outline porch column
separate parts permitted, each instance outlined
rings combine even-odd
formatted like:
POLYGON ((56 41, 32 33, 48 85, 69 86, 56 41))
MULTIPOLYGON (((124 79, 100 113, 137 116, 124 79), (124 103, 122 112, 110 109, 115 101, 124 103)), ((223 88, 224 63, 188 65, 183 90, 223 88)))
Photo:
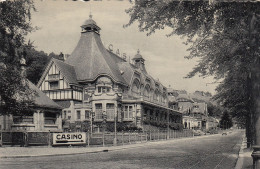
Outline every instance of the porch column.
POLYGON ((33 118, 35 127, 35 131, 39 131, 40 129, 40 110, 35 110, 37 111, 33 114, 33 118))
POLYGON ((62 130, 62 122, 61 113, 57 113, 59 114, 56 114, 56 119, 57 117, 56 124, 57 125, 59 130, 62 130))

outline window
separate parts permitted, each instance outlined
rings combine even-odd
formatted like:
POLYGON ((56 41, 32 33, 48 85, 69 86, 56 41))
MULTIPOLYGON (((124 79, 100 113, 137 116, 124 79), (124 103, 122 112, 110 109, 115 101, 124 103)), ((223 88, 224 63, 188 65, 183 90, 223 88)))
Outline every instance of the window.
POLYGON ((101 93, 102 91, 102 87, 98 87, 98 93, 101 93))
POLYGON ((124 106, 124 117, 122 118, 128 118, 128 106, 124 106))
POLYGON ((95 114, 95 118, 98 119, 102 119, 102 104, 95 104, 96 111, 95 114))
POLYGON ((77 119, 80 120, 81 112, 80 110, 77 110, 77 119))
POLYGON ((66 119, 67 115, 67 111, 65 110, 64 109, 64 114, 63 118, 66 119))
POLYGON ((27 115, 23 116, 13 116, 13 120, 14 124, 32 124, 34 123, 33 116, 33 112, 27 112, 23 113, 27 115))
POLYGON ((144 96, 148 98, 149 98, 150 87, 147 85, 146 84, 144 91, 144 96))
POLYGON ((68 116, 69 121, 71 118, 71 116, 68 116))
POLYGON ((133 83, 132 87, 132 91, 134 96, 138 96, 140 94, 139 91, 140 87, 140 83, 136 78, 135 81, 133 83))
POLYGON ((59 87, 59 82, 57 81, 53 81, 55 82, 50 82, 50 89, 52 90, 60 88, 59 87))
POLYGON ((90 114, 89 110, 85 110, 85 119, 89 119, 90 115, 90 114))
POLYGON ((132 120, 133 116, 133 111, 134 113, 133 106, 129 105, 126 106, 124 106, 124 117, 122 118, 127 119, 128 119, 132 120))
POLYGON ((132 119, 133 117, 133 106, 129 106, 129 118, 132 119))
POLYGON ((98 93, 108 93, 112 91, 110 90, 112 90, 110 86, 98 86, 98 93))
POLYGON ((115 109, 114 108, 114 104, 108 103, 106 106, 107 115, 107 119, 114 119, 115 109))
POLYGON ((45 112, 44 115, 45 119, 44 117, 44 123, 47 124, 55 124, 56 122, 56 118, 57 120, 56 115, 57 114, 50 112, 45 112))

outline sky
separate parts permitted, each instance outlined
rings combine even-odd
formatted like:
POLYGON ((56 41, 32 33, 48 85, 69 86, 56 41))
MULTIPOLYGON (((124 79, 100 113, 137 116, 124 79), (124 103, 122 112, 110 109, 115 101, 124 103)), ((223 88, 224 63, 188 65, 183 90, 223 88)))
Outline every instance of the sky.
POLYGON ((158 79, 164 86, 179 90, 185 90, 191 93, 197 90, 204 91, 209 91, 214 95, 216 84, 206 84, 214 81, 212 77, 204 78, 198 76, 188 79, 184 78, 192 69, 198 63, 198 59, 194 59, 188 60, 183 57, 188 55, 187 48, 189 47, 183 44, 184 40, 177 36, 166 37, 166 34, 171 32, 170 28, 166 28, 155 33, 149 36, 147 36, 145 32, 140 32, 138 29, 138 24, 136 23, 127 28, 123 28, 123 25, 128 23, 130 16, 124 12, 133 5, 127 1, 118 1, 114 0, 92 1, 84 2, 80 1, 50 0, 35 0, 35 5, 37 12, 32 12, 32 25, 39 27, 39 30, 33 32, 27 36, 27 39, 33 42, 37 50, 46 52, 47 53, 53 52, 57 54, 61 52, 65 54, 71 54, 77 44, 80 37, 81 28, 80 27, 87 18, 88 20, 90 12, 93 16, 93 19, 101 29, 100 35, 103 43, 106 48, 111 44, 113 45, 113 51, 116 52, 119 48, 120 55, 124 53, 131 58, 136 54, 138 49, 145 60, 147 72, 155 78, 153 79, 158 79))

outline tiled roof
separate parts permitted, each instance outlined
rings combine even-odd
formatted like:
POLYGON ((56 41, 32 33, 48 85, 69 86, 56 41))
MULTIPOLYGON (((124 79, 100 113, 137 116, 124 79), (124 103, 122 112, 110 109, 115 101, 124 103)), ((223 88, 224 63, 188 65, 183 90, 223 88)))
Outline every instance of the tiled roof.
POLYGON ((34 100, 34 104, 38 107, 49 108, 58 109, 62 109, 62 107, 60 106, 48 97, 38 88, 31 82, 28 79, 28 85, 30 89, 34 90, 36 94, 35 93, 34 100))
POLYGON ((113 60, 114 60, 115 63, 125 62, 127 61, 117 55, 111 51, 107 50, 110 54, 111 55, 113 60))
POLYGON ((189 94, 179 94, 176 99, 178 100, 181 99, 186 99, 187 101, 194 102, 188 95, 189 94))
POLYGON ((71 105, 69 100, 64 101, 58 100, 54 102, 58 103, 57 104, 64 108, 69 108, 70 106, 71 105))
POLYGON ((97 33, 93 32, 86 32, 82 33, 79 41, 76 47, 69 58, 64 62, 73 66, 76 72, 77 80, 82 81, 94 81, 97 77, 101 75, 105 75, 109 76, 116 82, 121 83, 126 85, 126 82, 122 76, 117 65, 112 57, 112 55, 106 50, 101 41, 100 37, 97 33))
POLYGON ((119 62, 118 65, 119 68, 122 73, 121 74, 122 76, 125 80, 129 86, 130 86, 132 78, 134 71, 131 67, 131 65, 127 62, 119 62))
POLYGON ((66 80, 68 80, 68 83, 77 84, 78 84, 76 77, 76 73, 75 72, 74 67, 68 64, 63 62, 64 61, 59 60, 52 58, 54 59, 52 59, 54 63, 58 66, 62 74, 65 76, 66 80))

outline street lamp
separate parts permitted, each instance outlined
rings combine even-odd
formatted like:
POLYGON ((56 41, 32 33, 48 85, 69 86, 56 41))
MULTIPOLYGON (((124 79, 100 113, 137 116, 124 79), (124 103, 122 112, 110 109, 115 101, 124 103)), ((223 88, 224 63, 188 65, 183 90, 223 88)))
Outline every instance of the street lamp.
POLYGON ((170 116, 169 118, 170 114, 170 110, 168 110, 167 113, 167 139, 169 139, 169 122, 170 116))
POLYGON ((91 117, 90 122, 91 124, 90 129, 91 135, 92 137, 93 129, 93 122, 95 118, 95 112, 91 111, 90 114, 91 112, 91 117))
POLYGON ((107 117, 105 110, 103 113, 103 122, 102 120, 103 126, 103 148, 105 145, 105 129, 107 117))
POLYGON ((114 138, 114 139, 113 143, 115 147, 117 144, 117 122, 118 108, 115 112, 114 119, 114 133, 115 131, 114 135, 115 133, 114 138))

